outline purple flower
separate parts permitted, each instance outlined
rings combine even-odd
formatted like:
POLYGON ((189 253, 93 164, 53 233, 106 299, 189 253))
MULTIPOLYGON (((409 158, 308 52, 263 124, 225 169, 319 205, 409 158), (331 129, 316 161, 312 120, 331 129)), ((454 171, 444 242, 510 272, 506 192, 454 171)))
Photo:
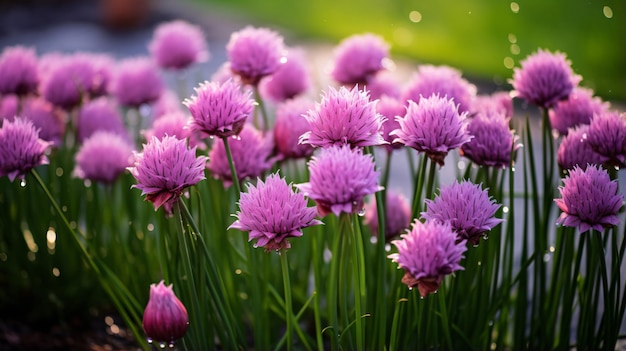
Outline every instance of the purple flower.
POLYGON ((623 167, 626 163, 626 113, 608 111, 598 115, 594 115, 590 124, 587 134, 587 138, 593 150, 608 159, 608 163, 613 166, 623 167))
POLYGON ((508 119, 513 116, 513 103, 512 98, 509 92, 497 92, 490 95, 479 95, 474 99, 471 110, 470 115, 474 116, 481 113, 487 115, 504 115, 508 119))
POLYGON ((165 115, 172 113, 177 113, 183 111, 181 101, 178 96, 173 90, 165 89, 161 95, 152 105, 152 109, 151 113, 152 117, 156 120, 165 115))
POLYGON ((461 146, 459 151, 461 155, 468 158, 477 165, 501 168, 507 168, 511 163, 511 157, 520 146, 518 139, 519 139, 509 127, 509 119, 504 115, 493 111, 491 116, 480 113, 470 120, 467 129, 470 134, 473 135, 473 139, 461 146))
POLYGON ((583 124, 589 124, 593 116, 597 114, 601 114, 608 111, 610 105, 597 98, 593 98, 593 90, 576 87, 566 100, 562 100, 556 103, 553 109, 549 110, 549 116, 552 128, 557 130, 562 135, 567 135, 568 129, 583 124))
POLYGON ((309 144, 315 147, 326 147, 347 144, 353 147, 380 145, 386 143, 382 136, 382 125, 385 119, 376 112, 376 102, 371 102, 368 93, 355 87, 349 90, 343 86, 337 90, 330 86, 322 97, 321 103, 316 104, 316 108, 304 115, 310 126, 310 131, 300 136, 300 142, 309 144))
POLYGON ((285 53, 283 38, 278 33, 266 28, 256 28, 248 26, 243 29, 232 34, 226 48, 231 70, 236 74, 240 76, 244 83, 256 86, 263 77, 270 75, 277 71, 281 64, 285 53))
POLYGON ((401 239, 392 241, 399 251, 388 256, 392 261, 397 263, 399 268, 405 269, 405 274, 401 281, 411 289, 417 286, 421 296, 425 298, 428 294, 436 292, 444 276, 451 274, 456 271, 465 269, 459 264, 467 248, 464 240, 456 243, 456 236, 449 223, 427 222, 423 223, 416 219, 406 234, 401 235, 401 239))
POLYGON ((21 116, 26 118, 32 121, 34 126, 39 130, 39 137, 44 140, 51 142, 52 145, 57 146, 62 145, 62 140, 65 130, 66 123, 64 118, 64 114, 53 105, 42 98, 38 97, 30 97, 23 101, 21 116))
POLYGON ((303 116, 308 110, 314 107, 314 103, 305 98, 297 98, 292 100, 288 100, 279 105, 276 112, 276 119, 274 129, 274 137, 278 153, 285 158, 305 158, 311 156, 315 149, 309 144, 300 144, 298 141, 300 136, 309 130, 309 124, 303 116))
POLYGON ((45 153, 50 143, 43 140, 38 137, 38 130, 34 127, 32 122, 26 119, 16 117, 13 121, 5 120, 0 128, 0 176, 7 176, 11 182, 18 178, 23 179, 26 173, 36 166, 49 163, 45 153))
POLYGON ((458 104, 458 113, 469 112, 476 94, 476 87, 463 78, 459 71, 447 66, 422 65, 414 75, 403 93, 403 100, 407 101, 411 100, 417 103, 423 98, 427 98, 434 94, 452 99, 458 104))
POLYGON ((287 53, 286 60, 274 73, 261 81, 260 89, 262 93, 273 101, 280 102, 293 98, 307 91, 311 85, 311 78, 307 66, 305 54, 302 49, 290 49, 287 53))
POLYGON ((457 241, 466 241, 473 245, 477 245, 481 237, 487 237, 487 232, 504 220, 494 217, 495 213, 502 206, 492 201, 486 190, 482 190, 480 186, 473 184, 469 181, 464 181, 460 183, 456 181, 448 186, 440 188, 440 194, 433 200, 425 199, 427 210, 420 215, 428 221, 436 221, 442 223, 449 223, 457 235, 457 241))
MULTIPOLYGON (((403 194, 387 189, 386 194, 385 221, 385 237, 387 241, 399 235, 403 231, 408 228, 411 222, 411 208, 406 198, 403 194)), ((364 223, 368 225, 373 235, 376 236, 379 228, 378 221, 377 205, 375 197, 365 205, 365 218, 364 223)))
POLYGON ((18 106, 19 102, 19 97, 15 95, 11 94, 11 95, 0 96, 0 126, 3 120, 7 120, 12 121, 17 115, 18 106))
POLYGON ((120 62, 117 68, 113 84, 113 92, 119 103, 126 106, 137 107, 143 104, 148 104, 157 101, 161 95, 164 89, 164 84, 157 67, 152 60, 146 57, 135 57, 126 59, 120 62))
POLYGON ((389 55, 389 46, 380 36, 369 33, 351 36, 343 40, 336 48, 334 52, 334 66, 331 75, 334 80, 340 83, 351 87, 357 84, 363 85, 367 83, 371 77, 384 68, 384 64, 389 55))
POLYGON ((180 196, 185 188, 192 186, 205 179, 204 170, 207 158, 203 156, 196 156, 196 148, 188 148, 185 141, 172 136, 167 136, 162 139, 153 138, 143 145, 143 151, 135 154, 134 166, 127 168, 138 182, 131 187, 140 189, 147 200, 153 203, 156 211, 162 204, 168 214, 172 213, 173 206, 180 196))
POLYGON ((553 53, 539 49, 537 52, 532 54, 521 62, 521 68, 515 68, 513 78, 510 82, 518 96, 530 103, 543 108, 549 108, 555 105, 558 101, 567 99, 574 88, 580 82, 581 77, 574 74, 565 55, 561 53, 553 53))
POLYGON ((241 194, 239 202, 240 210, 237 214, 237 220, 229 227, 249 232, 249 241, 256 240, 254 247, 264 247, 267 252, 273 250, 290 249, 288 238, 302 236, 302 228, 322 224, 319 220, 315 219, 317 212, 314 207, 307 207, 307 201, 302 193, 294 192, 291 184, 287 184, 285 180, 277 174, 271 174, 264 182, 258 178, 256 187, 249 183, 247 192, 241 194))
POLYGON ((118 109, 118 105, 111 99, 104 97, 100 97, 83 105, 79 111, 77 122, 77 139, 80 144, 97 131, 108 131, 116 133, 123 136, 130 141, 130 135, 125 128, 122 117, 118 109))
POLYGON ((206 145, 201 141, 198 134, 191 131, 187 126, 191 121, 191 117, 180 111, 178 112, 173 112, 166 114, 155 120, 151 128, 143 132, 143 134, 146 140, 150 140, 154 136, 160 139, 166 136, 174 136, 180 139, 187 139, 190 147, 197 147, 200 149, 205 149, 206 145))
POLYGON ((393 142, 400 142, 423 153, 443 167, 445 157, 450 150, 457 148, 470 141, 472 137, 467 130, 467 112, 459 113, 457 107, 451 99, 434 94, 428 98, 421 98, 418 104, 410 100, 405 116, 395 118, 400 124, 400 128, 393 131, 389 134, 397 137, 393 142))
POLYGON ((373 100, 379 99, 384 96, 386 96, 397 99, 400 99, 402 93, 400 84, 394 76, 388 71, 380 71, 375 75, 370 78, 365 87, 365 90, 369 91, 371 101, 373 100))
POLYGON ((388 144, 383 145, 390 152, 395 149, 403 148, 405 145, 399 142, 394 142, 395 136, 389 134, 393 131, 400 128, 400 124, 396 119, 396 117, 403 117, 406 113, 406 107, 400 100, 385 95, 381 97, 376 106, 376 111, 381 115, 386 118, 382 126, 382 136, 388 144))
MULTIPOLYGON (((235 138, 229 138, 228 141, 230 147, 235 169, 239 179, 242 180, 247 177, 252 178, 258 177, 271 168, 276 159, 271 156, 274 146, 271 136, 265 136, 250 124, 245 124, 239 135, 235 138)), ((230 171, 229 163, 224 146, 223 139, 216 139, 209 153, 209 160, 207 167, 211 172, 215 178, 221 179, 226 187, 232 185, 232 175, 230 171)))
POLYGON ((175 20, 168 22, 162 23, 155 29, 153 37, 148 46, 149 51, 159 66, 165 69, 171 69, 178 70, 186 68, 195 63, 206 61, 209 57, 205 38, 201 28, 181 20, 175 20))
POLYGON ((11 94, 23 95, 36 92, 39 82, 38 65, 37 56, 34 49, 21 46, 14 46, 10 47, 5 47, 0 56, 0 95, 11 94))
POLYGON ((76 165, 73 174, 79 178, 109 184, 113 183, 133 162, 133 147, 128 140, 115 133, 104 131, 99 131, 90 136, 81 146, 76 155, 76 165))
POLYGON ((204 136, 216 136, 220 138, 238 135, 241 131, 247 119, 253 112, 255 103, 249 90, 243 90, 240 85, 231 80, 221 83, 204 81, 199 87, 195 89, 197 95, 193 96, 189 99, 185 99, 183 103, 187 106, 193 118, 191 125, 191 129, 200 133, 204 136))
POLYGON ((314 156, 308 164, 310 172, 310 182, 296 185, 305 195, 316 201, 319 214, 323 217, 332 212, 338 217, 342 211, 349 214, 359 212, 364 206, 364 196, 383 190, 377 183, 378 173, 375 169, 375 165, 371 155, 364 155, 360 149, 352 149, 347 145, 341 146, 331 146, 322 150, 319 156, 314 156))
POLYGON ((595 165, 590 165, 584 170, 576 165, 563 180, 563 186, 558 188, 562 198, 554 200, 563 213, 558 217, 557 224, 572 227, 577 227, 581 233, 585 232, 591 229, 601 231, 606 227, 617 225, 619 221, 617 213, 622 206, 624 198, 622 194, 618 193, 618 182, 610 180, 608 173, 600 167, 595 165))
POLYGON ((173 292, 172 285, 166 286, 162 280, 158 285, 151 284, 149 300, 145 308, 143 318, 143 328, 149 340, 157 342, 170 343, 183 337, 188 329, 189 323, 188 314, 186 308, 173 292))
POLYGON ((587 134, 589 130, 589 125, 584 125, 584 124, 570 129, 569 131, 562 140, 558 148, 557 155, 557 162, 561 169, 566 170, 572 169, 576 166, 584 170, 590 164, 602 165, 609 159, 601 155, 594 151, 587 138, 587 134))

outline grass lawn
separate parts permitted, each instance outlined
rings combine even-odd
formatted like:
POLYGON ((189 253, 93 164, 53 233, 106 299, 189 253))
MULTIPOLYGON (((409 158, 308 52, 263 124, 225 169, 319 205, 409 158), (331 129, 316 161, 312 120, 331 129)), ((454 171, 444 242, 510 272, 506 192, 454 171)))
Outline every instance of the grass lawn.
POLYGON ((315 0, 305 1, 283 0, 196 0, 251 16, 259 21, 284 28, 299 36, 320 38, 335 42, 355 33, 372 32, 380 35, 392 45, 393 55, 410 57, 421 62, 450 65, 461 69, 466 76, 493 79, 496 83, 504 82, 512 76, 511 67, 519 66, 519 61, 539 48, 566 53, 575 71, 583 77, 582 85, 595 89, 597 94, 608 100, 626 101, 626 0, 587 1, 543 0, 516 1, 460 0, 420 1, 398 0, 393 1, 377 0, 315 0))

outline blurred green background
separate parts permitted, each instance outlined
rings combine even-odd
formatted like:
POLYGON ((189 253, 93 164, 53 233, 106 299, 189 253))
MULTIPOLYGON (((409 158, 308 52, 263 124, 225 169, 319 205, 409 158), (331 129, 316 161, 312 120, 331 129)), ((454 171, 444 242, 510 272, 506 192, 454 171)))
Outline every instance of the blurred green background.
POLYGON ((512 67, 519 67, 519 61, 539 48, 566 53, 575 72, 583 76, 582 85, 592 88, 607 101, 626 101, 626 0, 589 1, 537 0, 526 1, 456 0, 423 1, 397 0, 307 0, 197 0, 222 9, 240 12, 269 26, 277 26, 303 38, 322 39, 337 43, 349 35, 366 32, 372 32, 382 36, 391 46, 394 57, 406 56, 419 62, 450 65, 462 70, 465 76, 476 79, 487 79, 499 84, 505 84, 512 75, 512 67))

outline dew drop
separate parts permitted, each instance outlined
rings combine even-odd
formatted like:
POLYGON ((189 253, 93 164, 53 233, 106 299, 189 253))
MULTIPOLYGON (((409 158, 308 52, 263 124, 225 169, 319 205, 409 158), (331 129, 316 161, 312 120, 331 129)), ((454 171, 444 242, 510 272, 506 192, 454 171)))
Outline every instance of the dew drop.
POLYGON ((518 13, 520 8, 518 3, 516 2, 511 2, 510 4, 510 8, 513 13, 518 13))
POLYGON ((413 290, 413 287, 408 287, 408 290, 411 291, 413 290))
POLYGON ((21 187, 25 187, 26 185, 26 181, 25 179, 21 179, 20 184, 21 187))
POLYGON ((365 215, 366 211, 366 209, 365 208, 361 208, 357 213, 358 216, 363 217, 365 215))
POLYGON ((603 9, 603 13, 605 17, 610 19, 611 18, 613 17, 613 10, 608 6, 604 6, 603 9))
POLYGON ((149 344, 152 344, 153 343, 153 339, 152 338, 148 338, 146 339, 149 344))
POLYGON ((545 262, 549 262, 551 258, 550 256, 551 255, 547 253, 543 255, 543 261, 545 262))
POLYGON ((159 348, 164 349, 167 345, 167 343, 163 342, 161 342, 158 344, 159 348))
POLYGON ((174 348, 175 345, 173 341, 170 341, 169 345, 168 343, 169 348, 174 348))
POLYGON ((374 235, 370 237, 370 243, 372 244, 376 244, 378 241, 378 237, 374 235))
POLYGON ((390 244, 386 244, 385 246, 385 250, 386 252, 390 252, 391 250, 391 246, 390 244))

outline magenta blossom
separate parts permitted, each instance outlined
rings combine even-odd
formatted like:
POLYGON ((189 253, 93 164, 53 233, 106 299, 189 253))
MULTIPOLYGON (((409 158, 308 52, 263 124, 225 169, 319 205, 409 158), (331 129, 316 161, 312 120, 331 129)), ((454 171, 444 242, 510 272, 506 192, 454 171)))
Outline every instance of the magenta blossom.
POLYGON ((468 181, 464 181, 459 184, 456 180, 453 184, 441 188, 440 193, 434 200, 426 199, 427 210, 420 215, 428 221, 436 221, 442 223, 449 223, 457 235, 457 242, 466 241, 473 245, 477 245, 481 237, 487 237, 487 232, 504 220, 494 217, 496 212, 501 206, 493 201, 489 196, 486 190, 481 189, 480 185, 476 185, 468 181))
POLYGON ((39 82, 39 78, 37 57, 34 49, 21 46, 14 46, 10 47, 5 47, 0 55, 0 95, 10 94, 23 95, 36 92, 39 82))
POLYGON ((389 134, 397 137, 393 142, 400 142, 423 153, 443 167, 445 157, 450 150, 457 148, 470 141, 472 137, 467 130, 467 112, 459 113, 457 107, 451 99, 434 94, 427 98, 421 98, 418 104, 410 100, 405 116, 396 118, 400 125, 399 129, 394 130, 389 134))
POLYGON ((376 102, 370 101, 368 93, 355 87, 350 90, 344 87, 337 89, 331 87, 325 92, 320 103, 316 104, 316 108, 304 115, 309 124, 310 130, 299 138, 301 143, 309 144, 315 147, 326 147, 347 144, 353 147, 380 145, 386 143, 382 136, 382 124, 386 119, 376 112, 376 102))
POLYGON ((260 89, 263 95, 276 102, 280 102, 294 98, 306 92, 311 86, 311 80, 307 65, 305 53, 302 49, 290 49, 287 53, 286 60, 274 73, 261 81, 260 89))
POLYGON ((398 142, 394 142, 395 136, 389 134, 393 131, 400 128, 400 124, 396 118, 405 116, 406 112, 406 106, 399 100, 385 95, 381 97, 376 106, 376 111, 386 119, 383 123, 382 128, 382 137, 389 143, 384 145, 388 152, 404 147, 404 144, 398 142))
POLYGON ((117 68, 113 84, 113 93, 120 104, 125 106, 138 107, 143 104, 149 104, 158 100, 164 89, 164 84, 157 67, 153 61, 147 57, 137 57, 126 59, 120 62, 117 68))
POLYGON ((421 296, 425 298, 428 294, 436 292, 445 276, 464 268, 459 264, 467 248, 464 240, 457 242, 456 236, 449 223, 429 222, 423 223, 416 219, 406 234, 401 235, 401 239, 392 241, 399 251, 388 256, 394 262, 398 264, 398 268, 404 269, 405 274, 401 281, 411 289, 417 286, 421 296))
POLYGON ((506 168, 512 163, 512 155, 515 155, 515 151, 520 147, 519 138, 509 127, 509 118, 502 114, 493 111, 491 116, 480 113, 470 120, 467 129, 470 134, 473 135, 473 139, 461 146, 459 151, 461 155, 466 157, 474 163, 478 165, 500 168, 506 168))
POLYGON ((364 155, 360 149, 352 149, 347 145, 341 146, 332 146, 322 149, 320 156, 314 156, 308 164, 310 172, 310 182, 296 185, 305 195, 316 201, 319 214, 324 217, 331 212, 337 216, 344 212, 349 214, 359 212, 364 206, 364 197, 383 189, 377 183, 378 174, 371 155, 364 155))
POLYGON ((203 156, 196 156, 196 148, 188 148, 185 141, 172 136, 167 136, 162 139, 153 138, 143 145, 143 151, 135 154, 134 166, 127 168, 138 182, 131 187, 140 189, 147 200, 153 203, 156 210, 163 205, 167 213, 171 215, 175 203, 186 188, 192 186, 205 179, 204 170, 207 157, 203 156))
MULTIPOLYGON (((385 237, 387 241, 397 236, 406 229, 408 228, 411 222, 411 208, 407 199, 403 194, 388 189, 386 192, 385 223, 385 237)), ((379 230, 377 206, 376 199, 372 198, 366 205, 365 210, 365 218, 364 223, 368 225, 373 235, 376 236, 379 230)))
MULTIPOLYGON (((245 124, 239 135, 235 138, 229 138, 228 141, 230 147, 235 169, 239 179, 260 177, 265 171, 270 169, 277 159, 271 156, 274 146, 271 135, 265 136, 250 124, 245 124)), ((221 179, 226 187, 232 185, 232 176, 224 144, 223 139, 216 139, 209 153, 209 161, 206 167, 209 169, 215 178, 221 179)))
POLYGON ((191 117, 180 111, 178 112, 174 112, 168 113, 155 120, 151 128, 143 132, 144 138, 149 141, 154 136, 160 139, 166 136, 175 136, 179 139, 187 139, 190 147, 197 147, 200 149, 205 149, 206 145, 202 141, 197 133, 192 132, 187 126, 191 121, 191 117))
POLYGON ((470 115, 474 116, 478 114, 491 115, 503 115, 509 120, 513 115, 513 102, 510 92, 496 92, 490 95, 479 95, 474 99, 471 110, 470 115))
POLYGON ((284 158, 305 158, 311 156, 315 149, 309 144, 300 144, 298 141, 300 136, 309 130, 309 125, 303 114, 315 106, 313 102, 303 98, 297 98, 292 100, 288 100, 279 105, 276 112, 276 119, 274 129, 274 137, 278 153, 284 158))
POLYGON ((172 285, 165 285, 162 280, 158 285, 151 284, 149 300, 144 310, 143 321, 143 328, 150 341, 169 344, 184 336, 189 326, 189 320, 186 308, 173 292, 172 285))
POLYGON ((151 114, 155 121, 156 120, 165 115, 171 113, 177 113, 183 111, 183 105, 176 92, 169 89, 165 89, 159 98, 152 104, 151 109, 151 114))
POLYGON ((587 138, 593 150, 604 157, 608 158, 608 164, 613 166, 624 167, 626 164, 626 113, 608 111, 599 115, 594 115, 590 124, 587 134, 587 138))
POLYGON ((40 97, 32 96, 26 97, 22 97, 21 108, 20 112, 17 111, 19 97, 15 95, 8 95, 0 100, 0 119, 6 119, 11 120, 18 115, 32 121, 35 128, 39 130, 39 137, 44 140, 51 142, 52 147, 61 145, 66 123, 64 118, 65 114, 49 102, 40 97))
POLYGON ((16 117, 13 121, 5 120, 0 128, 0 176, 7 176, 11 182, 17 178, 24 179, 25 174, 35 167, 43 164, 47 164, 48 160, 45 154, 50 144, 38 137, 38 130, 33 126, 32 122, 24 118, 16 117))
POLYGON ((364 85, 378 72, 384 68, 384 64, 389 55, 389 46, 380 36, 370 33, 354 35, 343 40, 336 48, 334 52, 334 66, 331 75, 333 79, 341 84, 351 87, 357 84, 364 85))
POLYGON ((390 71, 385 70, 378 73, 370 78, 365 87, 365 89, 369 92, 371 100, 379 99, 385 96, 396 99, 400 99, 402 93, 400 84, 397 78, 390 73, 390 71))
POLYGON ((254 247, 263 247, 268 251, 286 249, 290 248, 289 238, 302 236, 302 229, 310 226, 324 224, 315 218, 318 211, 313 207, 307 207, 307 201, 302 193, 294 192, 291 184, 287 184, 285 180, 277 174, 271 174, 264 182, 258 178, 256 187, 249 183, 247 192, 243 192, 239 201, 240 210, 236 215, 238 219, 229 227, 249 232, 249 241, 256 240, 254 247))
POLYGON ((201 28, 182 20, 175 20, 168 22, 162 23, 155 29, 153 37, 148 46, 150 53, 160 67, 167 69, 172 69, 177 70, 184 69, 195 63, 204 62, 209 58, 206 41, 201 28))
POLYGON ((570 63, 562 53, 553 53, 540 49, 537 52, 530 55, 521 62, 521 68, 515 68, 513 78, 510 82, 518 96, 530 103, 543 108, 550 108, 555 105, 558 101, 566 99, 581 80, 580 76, 574 74, 571 68, 570 63))
POLYGON ((204 137, 216 136, 221 138, 236 135, 240 133, 247 119, 253 112, 255 103, 249 90, 242 90, 241 86, 232 80, 228 80, 223 83, 206 81, 195 89, 197 95, 183 101, 188 108, 193 118, 193 120, 190 126, 192 130, 201 133, 204 137))
POLYGON ((73 174, 79 178, 109 184, 113 183, 133 162, 133 145, 125 138, 115 133, 104 131, 100 131, 95 133, 85 140, 75 156, 76 164, 73 174))
POLYGON ((77 139, 80 144, 94 133, 98 131, 110 131, 125 137, 128 141, 131 139, 129 134, 124 125, 123 119, 116 102, 106 97, 100 97, 83 105, 79 111, 77 122, 77 139))
POLYGON ((582 169, 585 170, 589 164, 601 165, 608 161, 607 157, 601 155, 594 151, 587 137, 589 129, 589 125, 581 125, 569 129, 569 131, 562 140, 558 148, 557 155, 557 164, 564 170, 569 170, 577 166, 582 169))
POLYGON ((282 63, 285 55, 285 50, 282 36, 272 30, 265 28, 256 28, 248 26, 243 29, 232 34, 226 48, 231 70, 236 74, 239 75, 244 83, 256 86, 263 77, 270 75, 277 71, 282 63))
POLYGON ((558 224, 570 227, 577 227, 581 233, 591 230, 603 231, 603 228, 617 225, 619 221, 617 214, 623 204, 624 196, 618 192, 618 183, 611 180, 605 169, 595 165, 590 165, 584 170, 575 166, 563 180, 563 186, 558 188, 562 198, 554 200, 562 212, 557 221, 558 224))
POLYGON ((594 115, 598 115, 607 112, 609 108, 609 104, 603 101, 599 98, 594 98, 592 90, 584 88, 576 87, 566 100, 562 100, 556 103, 553 109, 549 110, 549 116, 552 128, 557 130, 562 135, 566 135, 569 128, 584 124, 590 124, 591 120, 594 115))

